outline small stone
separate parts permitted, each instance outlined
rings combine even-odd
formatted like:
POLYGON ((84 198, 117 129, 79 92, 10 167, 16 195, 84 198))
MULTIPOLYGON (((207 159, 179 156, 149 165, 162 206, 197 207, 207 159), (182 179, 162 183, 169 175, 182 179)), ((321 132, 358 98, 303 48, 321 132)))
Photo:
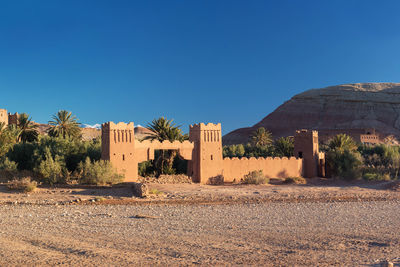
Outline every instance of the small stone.
POLYGON ((132 191, 134 196, 143 198, 147 196, 148 194, 148 188, 146 184, 142 183, 133 183, 132 187, 132 191))
POLYGON ((384 260, 381 264, 382 267, 392 267, 395 265, 393 263, 387 260, 385 262, 384 260))

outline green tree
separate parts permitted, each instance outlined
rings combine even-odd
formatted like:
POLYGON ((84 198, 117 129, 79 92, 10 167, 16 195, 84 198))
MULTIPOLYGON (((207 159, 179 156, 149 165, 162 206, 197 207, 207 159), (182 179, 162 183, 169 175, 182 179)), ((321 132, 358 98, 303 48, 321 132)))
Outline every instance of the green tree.
POLYGON ((37 140, 38 136, 37 125, 32 122, 31 118, 29 118, 28 114, 24 113, 23 113, 19 115, 18 120, 18 127, 21 131, 20 135, 19 136, 19 141, 26 142, 32 142, 37 140))
POLYGON ((360 153, 357 151, 351 151, 347 149, 342 150, 340 149, 334 149, 329 151, 326 155, 328 164, 331 171, 334 177, 338 177, 343 178, 347 180, 351 180, 360 178, 361 176, 362 159, 360 153))
POLYGON ((348 135, 344 134, 339 134, 329 140, 328 146, 330 150, 338 150, 342 151, 346 150, 353 151, 357 150, 357 146, 353 139, 348 135))
POLYGON ((254 131, 250 137, 251 141, 251 143, 253 146, 260 147, 270 145, 273 141, 271 132, 270 132, 263 127, 261 127, 254 131))
POLYGON ((76 116, 73 116, 71 112, 65 110, 61 110, 55 115, 52 116, 53 120, 49 121, 49 125, 51 126, 48 132, 49 135, 53 137, 61 137, 64 139, 68 137, 71 138, 79 138, 81 135, 80 123, 77 120, 76 116))
POLYGON ((279 156, 281 157, 285 156, 286 157, 290 157, 294 155, 294 141, 293 137, 282 137, 276 140, 274 145, 275 147, 275 156, 279 156))
POLYGON ((6 127, 5 123, 1 122, 0 123, 0 157, 3 157, 17 141, 19 133, 17 130, 15 126, 11 127, 6 127))
POLYGON ((328 146, 328 150, 326 156, 327 161, 329 168, 334 176, 343 178, 347 180, 358 179, 361 175, 363 160, 360 153, 357 150, 358 148, 353 139, 349 136, 345 134, 338 134, 329 141, 328 146))
POLYGON ((13 144, 19 142, 22 131, 17 125, 11 124, 10 126, 9 124, 5 131, 5 135, 8 136, 9 142, 13 144))
MULTIPOLYGON (((142 140, 157 140, 161 142, 166 140, 171 141, 183 141, 188 139, 188 135, 183 133, 179 126, 176 126, 173 122, 173 120, 169 120, 163 117, 158 118, 154 120, 145 127, 153 132, 146 137, 142 140)), ((177 150, 162 150, 161 152, 156 154, 156 157, 154 165, 158 174, 170 173, 174 173, 173 166, 174 159, 177 154, 177 150)))

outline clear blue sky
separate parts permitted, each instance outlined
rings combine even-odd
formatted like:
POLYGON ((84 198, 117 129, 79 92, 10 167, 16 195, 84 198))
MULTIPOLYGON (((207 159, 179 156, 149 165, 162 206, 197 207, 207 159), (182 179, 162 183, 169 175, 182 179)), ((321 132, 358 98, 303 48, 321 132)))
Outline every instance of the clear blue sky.
POLYGON ((307 89, 352 82, 400 82, 400 1, 335 0, 295 1, 243 1, 226 0, 138 1, 65 0, 15 1, 0 1, 0 108, 5 108, 12 112, 28 112, 36 122, 46 122, 60 109, 67 109, 77 115, 82 123, 93 124, 108 121, 133 121, 137 124, 145 125, 154 118, 162 116, 173 119, 187 131, 188 124, 200 122, 221 122, 224 133, 240 127, 253 125, 294 95, 307 89))

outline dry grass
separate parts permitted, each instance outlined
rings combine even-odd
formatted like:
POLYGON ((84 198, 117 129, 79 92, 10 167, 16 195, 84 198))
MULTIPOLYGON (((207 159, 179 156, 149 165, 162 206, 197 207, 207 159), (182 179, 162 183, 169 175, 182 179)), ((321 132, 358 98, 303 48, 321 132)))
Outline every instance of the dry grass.
POLYGON ((241 183, 246 184, 264 184, 269 183, 269 179, 264 175, 262 170, 257 170, 259 171, 253 171, 246 175, 242 178, 241 183))
POLYGON ((31 181, 31 178, 29 177, 24 177, 26 178, 19 179, 15 179, 8 182, 7 185, 8 189, 12 190, 16 190, 26 192, 30 192, 34 191, 37 187, 37 182, 35 181, 31 181))
POLYGON ((158 190, 159 189, 153 188, 151 189, 149 189, 148 194, 156 195, 160 195, 165 194, 163 192, 158 190))
POLYGON ((307 184, 307 182, 305 178, 301 177, 290 177, 286 178, 283 182, 285 184, 307 184))
POLYGON ((223 185, 224 183, 224 176, 222 175, 218 175, 214 177, 210 177, 207 182, 208 185, 223 185))

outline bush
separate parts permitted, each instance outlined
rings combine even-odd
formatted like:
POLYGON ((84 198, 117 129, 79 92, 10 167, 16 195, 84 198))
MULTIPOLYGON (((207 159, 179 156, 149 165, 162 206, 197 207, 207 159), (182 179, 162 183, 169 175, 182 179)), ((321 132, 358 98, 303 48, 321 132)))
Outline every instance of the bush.
POLYGON ((148 194, 159 195, 165 194, 163 192, 155 188, 152 189, 149 189, 148 192, 148 194))
POLYGON ((286 178, 283 182, 283 183, 288 184, 306 184, 307 182, 305 178, 301 177, 290 177, 286 178))
POLYGON ((391 179, 389 174, 372 173, 368 172, 370 173, 364 173, 363 175, 363 179, 369 181, 380 181, 384 180, 385 181, 389 181, 391 179))
POLYGON ((362 159, 360 153, 356 151, 352 151, 345 149, 346 150, 336 149, 328 152, 327 155, 327 160, 329 167, 332 172, 333 176, 339 177, 348 180, 352 180, 357 179, 361 177, 361 173, 362 159))
POLYGON ((241 182, 244 184, 265 184, 269 182, 269 179, 263 175, 263 171, 261 170, 257 170, 259 171, 253 171, 243 177, 241 182))
POLYGON ((78 175, 79 183, 84 184, 102 185, 113 184, 119 183, 123 181, 124 175, 117 174, 109 161, 100 160, 92 162, 88 156, 85 161, 78 164, 78 175))
POLYGON ((92 161, 99 160, 101 156, 101 142, 97 139, 90 141, 84 141, 73 139, 54 138, 47 136, 41 136, 37 142, 29 143, 20 143, 16 144, 8 151, 7 156, 10 160, 15 161, 18 165, 18 170, 33 170, 38 167, 40 163, 44 158, 44 156, 48 148, 55 159, 56 156, 61 163, 70 172, 74 172, 78 166, 79 162, 84 161, 88 156, 92 161))
POLYGON ((138 174, 143 177, 149 176, 153 176, 155 175, 155 171, 154 167, 152 163, 152 161, 145 161, 138 164, 138 174))
POLYGON ((17 190, 25 192, 31 192, 35 190, 37 186, 37 182, 35 181, 31 181, 31 179, 30 177, 26 177, 24 178, 19 180, 15 179, 7 183, 7 185, 8 189, 15 190, 17 190))
POLYGON ((39 167, 35 168, 35 172, 38 173, 43 180, 44 183, 52 184, 61 182, 64 180, 63 177, 63 163, 60 159, 58 155, 56 155, 54 160, 49 148, 46 148, 45 153, 45 159, 40 161, 39 167))
POLYGON ((11 161, 6 157, 1 160, 0 161, 0 169, 3 170, 11 172, 13 172, 17 171, 18 164, 16 162, 12 161, 11 161))
POLYGON ((222 175, 218 175, 214 177, 210 177, 207 182, 208 185, 223 185, 224 183, 224 176, 222 175))

